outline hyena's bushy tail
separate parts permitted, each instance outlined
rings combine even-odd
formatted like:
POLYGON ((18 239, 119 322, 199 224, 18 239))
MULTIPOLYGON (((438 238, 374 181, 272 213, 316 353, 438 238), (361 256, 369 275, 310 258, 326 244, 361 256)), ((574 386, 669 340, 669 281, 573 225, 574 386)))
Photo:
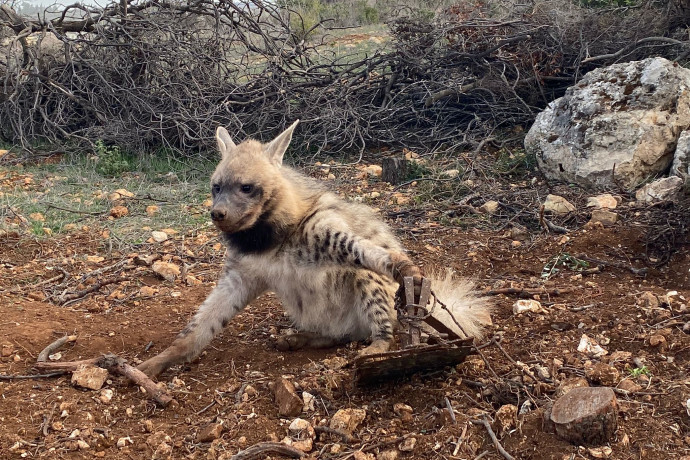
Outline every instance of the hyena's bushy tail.
POLYGON ((491 318, 492 306, 488 298, 483 296, 475 289, 475 285, 471 280, 457 276, 453 270, 449 269, 444 272, 431 272, 428 277, 431 281, 431 287, 436 296, 449 309, 450 315, 438 302, 432 312, 432 315, 461 337, 467 337, 481 338, 487 333, 486 328, 492 324, 491 318))

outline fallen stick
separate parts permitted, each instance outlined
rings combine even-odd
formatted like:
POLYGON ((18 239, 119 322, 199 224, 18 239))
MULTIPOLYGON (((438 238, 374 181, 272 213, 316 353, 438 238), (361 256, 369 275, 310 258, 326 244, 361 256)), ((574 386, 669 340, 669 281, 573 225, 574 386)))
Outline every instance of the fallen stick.
POLYGON ((583 254, 575 256, 579 259, 583 260, 600 265, 614 267, 623 269, 628 270, 632 273, 638 276, 646 276, 647 272, 647 268, 642 268, 638 269, 630 265, 613 261, 605 261, 600 259, 589 257, 583 254))
POLYGON ((529 295, 529 296, 542 294, 547 295, 555 295, 553 296, 561 295, 572 292, 576 289, 572 288, 555 288, 551 289, 541 288, 503 288, 499 289, 490 290, 483 293, 486 295, 513 294, 524 295, 529 295))
POLYGON ((115 375, 119 374, 127 378, 135 384, 141 387, 161 406, 165 407, 173 401, 173 397, 164 390, 160 388, 144 373, 128 364, 125 359, 112 354, 107 354, 99 357, 90 359, 70 362, 55 363, 45 362, 39 362, 34 366, 41 371, 65 371, 72 372, 82 365, 94 365, 108 370, 111 374, 115 375))
POLYGON ((515 460, 503 447, 500 443, 491 427, 490 423, 485 419, 481 419, 479 420, 470 420, 470 422, 476 425, 482 425, 486 428, 493 443, 499 453, 507 460, 515 460))
POLYGON ((49 355, 53 354, 56 350, 66 343, 76 341, 77 337, 76 335, 72 335, 68 336, 65 336, 55 341, 43 349, 39 354, 37 358, 37 362, 47 362, 49 355))
POLYGON ((59 296, 58 301, 58 305, 63 305, 71 301, 77 300, 82 298, 93 292, 97 291, 103 287, 108 285, 125 281, 129 281, 131 278, 127 276, 119 276, 114 278, 113 278, 96 283, 88 288, 76 292, 63 295, 59 296))
POLYGON ((270 454, 287 456, 293 458, 300 458, 306 455, 305 453, 295 448, 282 443, 274 442, 261 442, 239 452, 235 455, 231 457, 231 460, 258 460, 266 458, 270 454))
POLYGON ((50 373, 44 374, 24 375, 20 375, 12 374, 8 375, 0 374, 0 380, 4 381, 19 380, 37 379, 44 378, 50 378, 64 375, 68 371, 57 371, 50 373))

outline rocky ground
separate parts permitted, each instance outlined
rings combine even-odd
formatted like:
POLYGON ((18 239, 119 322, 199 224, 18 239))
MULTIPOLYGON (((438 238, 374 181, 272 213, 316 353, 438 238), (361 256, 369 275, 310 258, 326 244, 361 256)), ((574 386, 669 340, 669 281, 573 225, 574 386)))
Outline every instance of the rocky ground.
MULTIPOLYGON (((275 296, 262 296, 234 320, 196 362, 168 370, 158 381, 176 400, 163 409, 138 388, 117 375, 108 375, 97 390, 82 388, 68 375, 44 378, 0 380, 0 450, 2 458, 187 458, 191 459, 282 458, 274 450, 248 456, 255 443, 283 442, 315 459, 385 459, 406 458, 489 459, 660 458, 680 458, 690 454, 690 381, 688 377, 690 258, 685 245, 661 266, 649 258, 647 209, 625 196, 603 223, 588 223, 592 209, 585 206, 589 195, 526 177, 496 183, 480 175, 465 182, 464 200, 443 189, 428 189, 423 181, 396 189, 376 179, 377 167, 338 168, 318 165, 310 170, 350 197, 377 206, 399 233, 413 257, 426 269, 450 267, 475 280, 494 304, 493 324, 474 355, 458 366, 366 387, 355 386, 351 364, 362 344, 318 351, 278 352, 272 340, 290 325, 275 296), (557 435, 548 415, 552 404, 573 387, 612 387, 617 402, 604 408, 615 415, 617 426, 609 440, 574 444, 557 435), (539 206, 550 192, 573 202, 573 210, 540 213, 539 206), (492 441, 490 431, 495 434, 505 456, 492 441), (453 202, 439 207, 440 194, 453 202)), ((107 231, 108 219, 125 219, 135 197, 113 197, 113 214, 41 239, 23 231, 20 212, 5 217, 10 224, 0 237, 0 375, 31 375, 40 351, 65 334, 77 337, 50 356, 49 362, 76 361, 112 352, 135 364, 161 351, 175 337, 213 286, 224 251, 213 229, 156 229, 148 241, 122 243, 107 231)), ((462 179, 446 165, 438 186, 462 179)), ((6 190, 26 180, 19 172, 3 183, 6 190)))

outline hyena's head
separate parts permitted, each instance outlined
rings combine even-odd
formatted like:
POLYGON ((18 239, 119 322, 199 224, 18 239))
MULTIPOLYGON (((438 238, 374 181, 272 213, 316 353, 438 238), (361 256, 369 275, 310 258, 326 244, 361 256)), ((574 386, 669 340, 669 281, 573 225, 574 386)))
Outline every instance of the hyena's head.
POLYGON ((274 213, 280 201, 283 190, 281 168, 284 154, 291 140, 293 132, 299 121, 299 119, 267 145, 251 139, 236 145, 225 128, 219 127, 216 132, 216 137, 222 158, 211 178, 211 182, 213 202, 211 210, 211 219, 219 230, 231 234, 252 228, 263 219, 274 213))

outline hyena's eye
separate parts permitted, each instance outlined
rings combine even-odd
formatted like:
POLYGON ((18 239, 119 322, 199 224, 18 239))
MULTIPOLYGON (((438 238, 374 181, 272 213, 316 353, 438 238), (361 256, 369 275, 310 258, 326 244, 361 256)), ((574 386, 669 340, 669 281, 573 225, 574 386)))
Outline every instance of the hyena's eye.
POLYGON ((212 187, 212 194, 214 195, 218 194, 221 190, 221 188, 220 184, 213 184, 212 187))
POLYGON ((247 194, 251 193, 254 189, 254 186, 250 184, 242 184, 240 188, 243 193, 247 194))

